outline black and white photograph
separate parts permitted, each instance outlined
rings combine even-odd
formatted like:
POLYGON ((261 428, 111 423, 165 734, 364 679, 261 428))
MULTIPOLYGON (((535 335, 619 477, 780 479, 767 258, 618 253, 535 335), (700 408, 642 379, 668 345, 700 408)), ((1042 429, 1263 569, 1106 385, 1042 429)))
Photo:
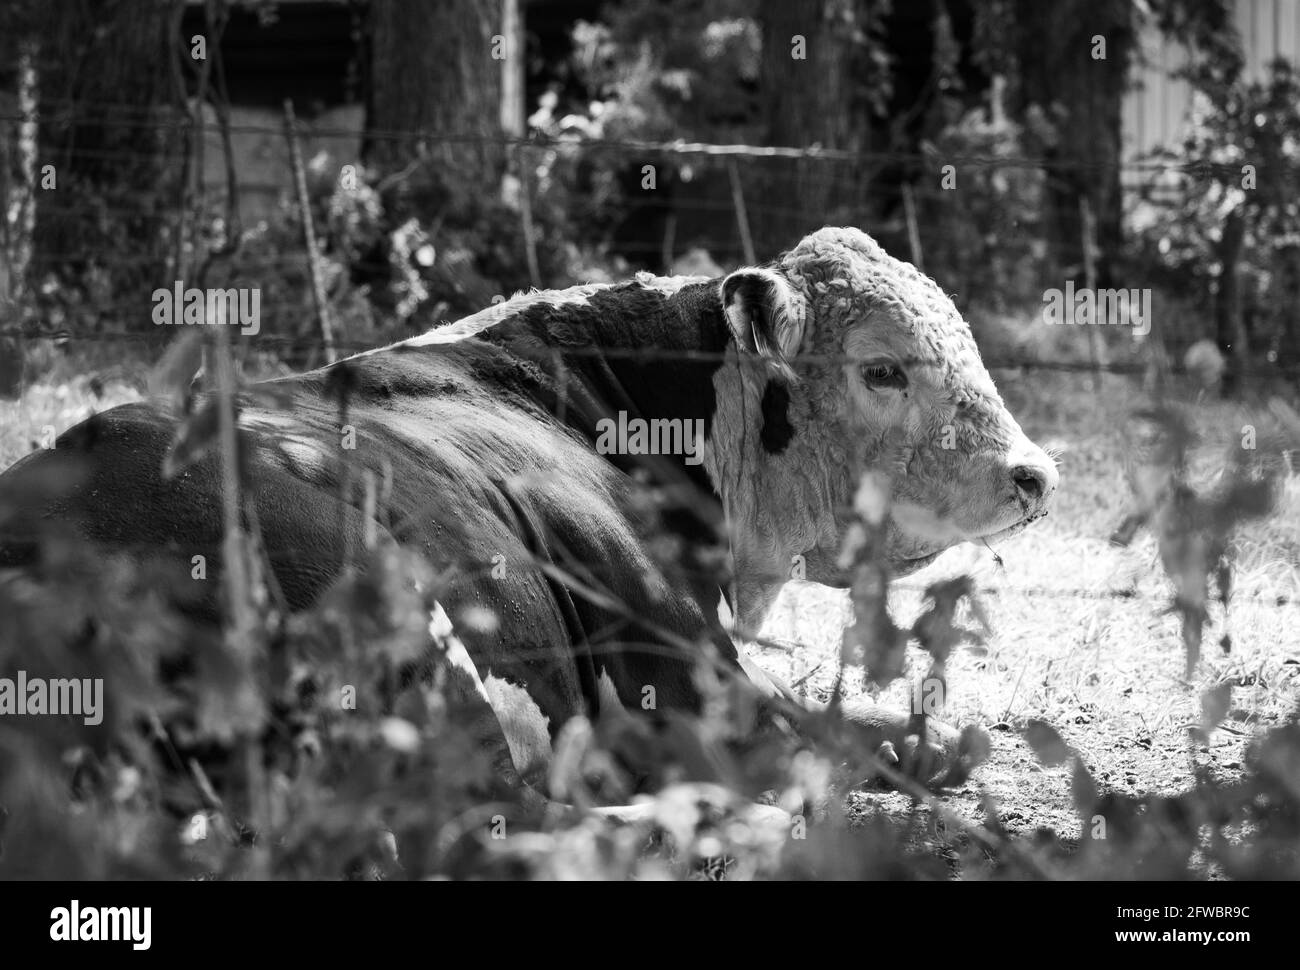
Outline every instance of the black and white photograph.
MULTIPOLYGON (((454 927, 454 883, 624 882, 583 906, 693 905, 630 885, 663 881, 801 883, 818 899, 868 899, 842 882, 928 883, 866 905, 892 934, 937 933, 920 908, 982 906, 1089 907, 1072 932, 1110 951, 1170 941, 1231 954, 1276 934, 1246 883, 1300 879, 1300 5, 1294 0, 0 0, 0 878, 29 915, 0 917, 6 937, 120 953, 167 950, 183 918, 230 925, 306 897, 259 883, 335 883, 366 913, 397 891, 345 882, 423 883, 400 898, 454 927)), ((330 922, 336 897, 305 886, 330 922)))

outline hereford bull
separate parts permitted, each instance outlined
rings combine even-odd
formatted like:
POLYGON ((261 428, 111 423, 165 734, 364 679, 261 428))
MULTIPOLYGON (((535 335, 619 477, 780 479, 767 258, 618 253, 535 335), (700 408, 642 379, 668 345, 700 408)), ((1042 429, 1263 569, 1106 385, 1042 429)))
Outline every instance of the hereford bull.
MULTIPOLYGON (((651 688, 656 712, 697 710, 702 702, 695 673, 703 643, 769 698, 792 704, 791 692, 747 659, 719 618, 720 581, 705 552, 719 533, 730 548, 733 581, 725 592, 739 631, 756 632, 799 555, 810 581, 843 588, 851 579, 838 560, 859 478, 870 469, 887 481, 894 499, 924 508, 945 528, 917 534, 892 521, 884 545, 894 574, 915 570, 958 541, 1010 535, 1044 513, 1058 482, 1053 460, 1028 440, 1002 403, 965 322, 939 286, 856 229, 829 228, 814 232, 770 264, 739 270, 721 279, 639 277, 633 282, 526 293, 427 334, 308 373, 274 381, 240 400, 241 454, 269 561, 290 608, 305 609, 336 579, 347 552, 376 530, 424 555, 449 577, 433 629, 500 723, 507 771, 529 783, 543 776, 557 731, 571 718, 621 707, 640 712, 651 688), (359 497, 341 495, 341 478, 357 481, 365 469, 391 484, 378 522, 359 497), (662 555, 664 535, 678 543, 662 555)), ((37 556, 40 521, 65 521, 98 545, 136 555, 202 555, 219 569, 222 541, 220 460, 211 455, 170 480, 160 473, 178 420, 161 405, 132 403, 95 415, 0 476, 0 566, 37 556), (79 464, 62 493, 33 497, 22 481, 47 481, 60 460, 79 464)), ((908 718, 858 704, 847 715, 902 745, 908 718)), ((197 609, 215 616, 215 595, 197 609)))

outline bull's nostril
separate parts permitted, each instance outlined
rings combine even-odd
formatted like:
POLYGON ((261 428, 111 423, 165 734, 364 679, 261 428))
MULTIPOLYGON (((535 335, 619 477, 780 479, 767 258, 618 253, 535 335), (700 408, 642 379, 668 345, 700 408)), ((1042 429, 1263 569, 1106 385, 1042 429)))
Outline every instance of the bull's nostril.
POLYGON ((1045 492, 1047 483, 1047 474, 1043 469, 1027 465, 1021 465, 1012 469, 1012 481, 1019 492, 1027 499, 1033 501, 1041 500, 1045 492))

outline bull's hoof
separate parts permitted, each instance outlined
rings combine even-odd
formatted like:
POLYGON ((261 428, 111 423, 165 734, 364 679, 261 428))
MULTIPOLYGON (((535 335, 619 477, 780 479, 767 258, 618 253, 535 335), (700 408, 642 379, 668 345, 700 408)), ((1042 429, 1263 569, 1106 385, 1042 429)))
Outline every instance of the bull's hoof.
POLYGON ((991 746, 991 738, 985 729, 977 725, 968 725, 960 732, 949 725, 933 718, 926 718, 926 737, 923 741, 914 731, 911 720, 906 714, 869 703, 854 702, 843 704, 842 716, 860 735, 863 749, 873 754, 878 765, 884 769, 877 774, 888 782, 893 774, 928 788, 953 787, 964 783, 974 768, 987 759, 991 746))
POLYGON ((941 729, 943 740, 941 744, 928 742, 918 750, 913 777, 932 788, 952 788, 962 786, 978 766, 989 758, 992 744, 990 733, 981 725, 969 724, 957 732, 942 722, 930 722, 941 729))

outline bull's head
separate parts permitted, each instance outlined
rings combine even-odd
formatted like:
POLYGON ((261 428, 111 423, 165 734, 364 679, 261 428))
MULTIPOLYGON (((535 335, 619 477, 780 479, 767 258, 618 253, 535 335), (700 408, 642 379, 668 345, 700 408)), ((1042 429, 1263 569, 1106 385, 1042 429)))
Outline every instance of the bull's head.
POLYGON ((720 295, 737 343, 736 366, 723 368, 716 379, 719 402, 707 462, 734 522, 738 572, 769 575, 788 569, 792 556, 803 556, 808 579, 829 585, 846 586, 850 577, 836 562, 862 473, 870 470, 885 481, 896 511, 887 531, 886 554, 896 574, 916 570, 959 541, 1008 536, 1044 514, 1059 480, 1054 461, 1028 438, 1005 407, 983 363, 967 324, 938 285, 911 265, 888 256, 868 235, 852 228, 826 228, 810 235, 768 267, 741 269, 724 279, 720 295))

